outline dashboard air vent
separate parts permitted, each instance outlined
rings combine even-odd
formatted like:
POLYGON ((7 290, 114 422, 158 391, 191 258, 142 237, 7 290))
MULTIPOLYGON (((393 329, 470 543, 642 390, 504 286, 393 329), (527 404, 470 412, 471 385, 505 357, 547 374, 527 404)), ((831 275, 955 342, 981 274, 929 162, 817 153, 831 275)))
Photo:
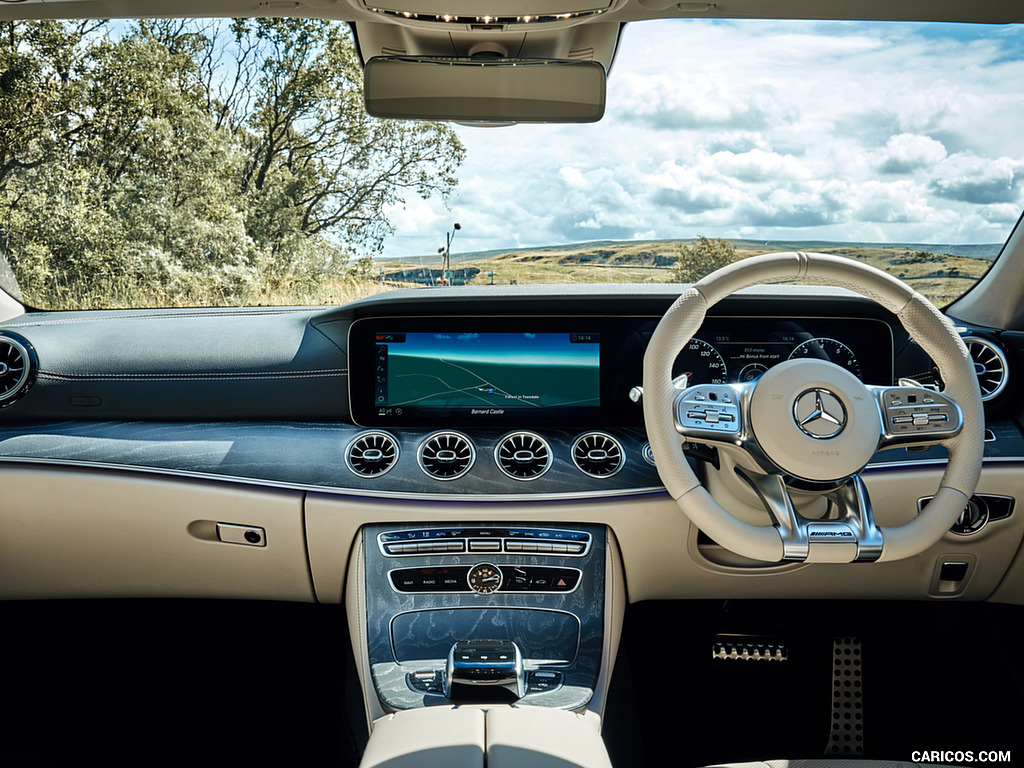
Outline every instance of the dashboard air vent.
POLYGON ((418 458, 421 469, 430 476, 439 480, 452 480, 462 476, 471 468, 475 460, 475 451, 471 442, 466 436, 455 432, 439 432, 428 437, 419 448, 418 458))
POLYGON ((361 434, 352 441, 345 453, 345 460, 348 467, 353 473, 362 477, 371 478, 379 477, 385 474, 393 468, 397 462, 399 455, 399 448, 397 440, 391 435, 385 432, 374 431, 361 434))
POLYGON ((546 473, 552 463, 552 452, 546 440, 535 433, 523 431, 509 434, 501 439, 495 449, 494 456, 499 469, 506 475, 517 480, 533 480, 546 473))
POLYGON ((989 401, 998 396, 1006 388, 1008 371, 1007 358, 1001 349, 993 342, 980 337, 968 336, 963 339, 972 359, 977 376, 983 401, 989 401))
POLYGON ((598 432, 590 432, 578 437, 572 447, 572 459, 576 466, 584 473, 593 477, 608 477, 618 472, 624 464, 624 454, 621 444, 614 438, 606 433, 598 432))
POLYGON ((19 336, 3 333, 0 337, 0 408, 11 405, 27 392, 34 380, 35 362, 31 345, 19 336))

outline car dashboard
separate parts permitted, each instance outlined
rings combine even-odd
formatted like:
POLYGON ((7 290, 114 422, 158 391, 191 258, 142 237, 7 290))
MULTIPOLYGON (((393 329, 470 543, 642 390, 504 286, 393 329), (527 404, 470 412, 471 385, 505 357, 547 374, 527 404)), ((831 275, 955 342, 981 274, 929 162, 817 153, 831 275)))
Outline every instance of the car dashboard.
MULTIPOLYGON (((734 555, 694 528, 665 490, 646 437, 642 414, 643 356, 652 332, 679 292, 669 287, 408 289, 333 308, 29 313, 0 324, 0 343, 22 353, 31 373, 0 409, 0 470, 5 476, 4 537, 0 546, 0 596, 9 599, 68 597, 195 597, 344 603, 368 716, 459 701, 447 676, 460 641, 514 643, 522 661, 515 696, 544 707, 602 711, 626 604, 658 599, 825 598, 1024 602, 1024 568, 1017 557, 1024 531, 1015 503, 1024 451, 1011 375, 1024 335, 964 327, 984 392, 988 386, 985 464, 981 483, 960 527, 919 558, 865 567, 756 562, 734 555)), ((936 383, 931 362, 888 311, 846 290, 790 286, 748 289, 717 304, 672 369, 679 386, 750 381, 783 361, 804 356, 830 360, 869 384, 936 383)), ((880 450, 863 473, 881 525, 905 523, 934 490, 946 460, 943 447, 880 450)), ((687 454, 708 490, 738 517, 765 523, 765 513, 728 482, 716 451, 691 444, 687 454)))

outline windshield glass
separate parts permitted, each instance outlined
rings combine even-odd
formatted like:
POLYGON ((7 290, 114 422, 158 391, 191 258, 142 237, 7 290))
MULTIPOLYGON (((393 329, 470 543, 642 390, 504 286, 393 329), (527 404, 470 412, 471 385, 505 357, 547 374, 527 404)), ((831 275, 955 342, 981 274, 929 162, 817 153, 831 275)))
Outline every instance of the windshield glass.
POLYGON ((119 22, 4 22, 0 27, 0 255, 0 279, 31 306, 50 308, 336 303, 379 290, 407 286, 603 282, 689 282, 732 260, 768 251, 813 250, 860 258, 908 281, 940 305, 959 295, 989 268, 1021 213, 1024 142, 1018 123, 1024 111, 1024 33, 1016 26, 779 22, 657 21, 626 26, 609 79, 607 116, 596 124, 489 128, 372 120, 361 109, 361 68, 346 24, 277 19, 119 22))

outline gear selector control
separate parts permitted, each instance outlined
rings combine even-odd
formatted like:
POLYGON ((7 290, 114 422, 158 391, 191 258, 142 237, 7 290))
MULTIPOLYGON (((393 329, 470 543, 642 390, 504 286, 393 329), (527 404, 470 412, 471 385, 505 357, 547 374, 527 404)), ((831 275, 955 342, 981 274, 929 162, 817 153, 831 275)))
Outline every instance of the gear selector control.
POLYGON ((457 700, 462 686, 491 686, 503 689, 520 698, 526 694, 526 680, 520 650, 514 642, 506 640, 482 640, 478 641, 459 641, 453 645, 448 657, 444 677, 444 695, 457 700))

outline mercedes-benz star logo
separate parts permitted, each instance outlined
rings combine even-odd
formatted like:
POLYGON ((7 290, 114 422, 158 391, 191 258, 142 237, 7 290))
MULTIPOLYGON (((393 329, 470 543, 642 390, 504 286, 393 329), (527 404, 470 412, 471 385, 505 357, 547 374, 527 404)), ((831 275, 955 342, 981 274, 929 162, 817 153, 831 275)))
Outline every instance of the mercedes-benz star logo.
POLYGON ((817 439, 828 439, 836 436, 842 432, 847 422, 846 409, 840 400, 829 390, 821 388, 813 388, 805 391, 798 396, 793 407, 794 420, 801 431, 810 437, 817 439))

